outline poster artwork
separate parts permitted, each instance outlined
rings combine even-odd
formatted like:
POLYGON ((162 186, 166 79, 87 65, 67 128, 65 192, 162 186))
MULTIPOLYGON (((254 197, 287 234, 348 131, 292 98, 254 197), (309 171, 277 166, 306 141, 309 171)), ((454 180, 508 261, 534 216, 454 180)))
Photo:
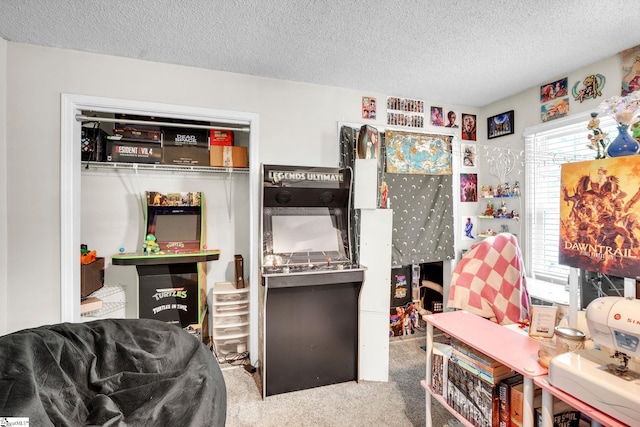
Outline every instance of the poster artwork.
POLYGON ((362 119, 368 119, 375 120, 377 115, 376 98, 363 96, 362 99, 362 119))
POLYGON ((394 131, 386 131, 386 173, 412 174, 445 175, 453 174, 451 162, 452 157, 451 146, 452 136, 413 133, 394 131))
POLYGON ((637 90, 640 90, 640 45, 620 52, 622 77, 621 88, 621 95, 625 96, 637 90))
POLYGON ((478 202, 477 178, 477 174, 473 173, 460 173, 460 202, 478 202))
POLYGON ((562 188, 560 210, 560 241, 559 262, 564 265, 620 277, 635 277, 640 275, 640 202, 640 156, 624 156, 583 162, 569 163, 562 166, 561 178, 562 188))

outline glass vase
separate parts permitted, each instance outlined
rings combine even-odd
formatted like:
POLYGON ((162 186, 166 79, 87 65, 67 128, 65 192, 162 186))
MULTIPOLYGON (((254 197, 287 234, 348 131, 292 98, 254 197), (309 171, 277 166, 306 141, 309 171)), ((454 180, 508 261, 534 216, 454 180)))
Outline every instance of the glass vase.
POLYGON ((609 157, 617 157, 637 154, 640 146, 628 131, 629 125, 623 124, 618 124, 618 134, 614 140, 609 145, 607 149, 607 153, 609 157))

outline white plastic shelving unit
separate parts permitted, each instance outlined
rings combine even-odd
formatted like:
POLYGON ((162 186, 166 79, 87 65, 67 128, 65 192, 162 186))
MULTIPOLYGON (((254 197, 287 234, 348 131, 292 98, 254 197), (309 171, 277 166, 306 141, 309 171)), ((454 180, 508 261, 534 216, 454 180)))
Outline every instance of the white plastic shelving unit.
POLYGON ((212 291, 213 296, 211 316, 212 316, 212 336, 214 345, 214 349, 219 359, 223 359, 232 354, 240 354, 244 353, 248 350, 250 317, 249 316, 249 287, 241 288, 236 288, 232 282, 216 282, 212 291))

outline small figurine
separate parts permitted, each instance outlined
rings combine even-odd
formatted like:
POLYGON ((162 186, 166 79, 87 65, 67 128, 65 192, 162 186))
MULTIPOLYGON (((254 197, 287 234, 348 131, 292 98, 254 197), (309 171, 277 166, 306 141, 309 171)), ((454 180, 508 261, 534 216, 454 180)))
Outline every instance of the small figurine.
POLYGON ((492 203, 487 203, 486 209, 483 215, 488 216, 493 216, 494 214, 494 207, 492 203))
POLYGON ((381 194, 382 198, 380 207, 383 209, 387 209, 388 207, 388 187, 386 183, 387 182, 382 182, 381 187, 381 194))
POLYGON ((588 135, 591 144, 587 147, 596 151, 596 155, 595 159, 602 159, 606 157, 606 151, 609 144, 609 141, 606 133, 602 132, 599 119, 597 119, 597 113, 591 113, 591 119, 588 124, 587 129, 594 132, 588 135))
POLYGON ((513 196, 516 197, 520 197, 520 192, 519 181, 515 181, 514 186, 512 192, 513 196))
POLYGON ((152 234, 148 234, 145 239, 145 241, 143 245, 143 249, 144 253, 148 254, 151 253, 156 253, 160 252, 160 248, 156 241, 156 237, 152 234))
POLYGON ((508 182, 504 184, 503 195, 506 197, 511 197, 512 195, 512 193, 511 184, 508 182))

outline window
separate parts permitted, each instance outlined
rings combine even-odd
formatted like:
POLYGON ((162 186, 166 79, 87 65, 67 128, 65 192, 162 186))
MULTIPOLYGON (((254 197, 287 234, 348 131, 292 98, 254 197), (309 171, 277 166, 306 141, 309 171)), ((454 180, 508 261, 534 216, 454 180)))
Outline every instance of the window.
MULTIPOLYGON (((596 152, 588 147, 590 143, 588 135, 592 132, 586 128, 590 119, 589 114, 582 114, 565 120, 559 119, 557 123, 549 122, 525 131, 525 166, 526 190, 524 194, 526 214, 525 218, 526 254, 525 263, 527 274, 538 279, 560 284, 567 284, 570 267, 558 264, 561 191, 560 175, 562 163, 591 160, 595 159, 596 152)), ((617 133, 614 120, 608 117, 600 117, 600 128, 614 138, 617 133)))

